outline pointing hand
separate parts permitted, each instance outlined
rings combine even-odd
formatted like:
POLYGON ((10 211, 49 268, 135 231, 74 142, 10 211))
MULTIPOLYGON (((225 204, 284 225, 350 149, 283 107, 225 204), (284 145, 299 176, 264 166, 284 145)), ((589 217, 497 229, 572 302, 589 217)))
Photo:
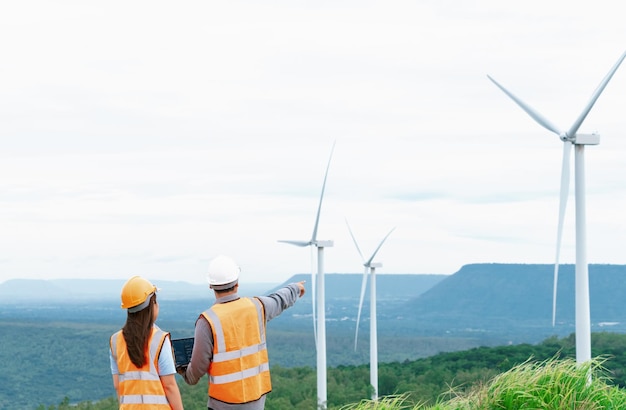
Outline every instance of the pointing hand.
POLYGON ((297 283, 298 287, 299 285, 300 291, 299 297, 302 297, 305 293, 305 285, 304 287, 305 281, 301 281, 297 283))

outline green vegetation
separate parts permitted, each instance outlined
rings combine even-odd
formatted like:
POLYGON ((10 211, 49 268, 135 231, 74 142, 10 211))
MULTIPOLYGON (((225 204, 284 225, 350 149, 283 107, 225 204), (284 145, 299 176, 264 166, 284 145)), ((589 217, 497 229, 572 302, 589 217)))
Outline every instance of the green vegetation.
POLYGON ((73 323, 64 324, 35 322, 26 319, 20 322, 0 322, 0 361, 3 365, 3 370, 0 374, 0 409, 31 409, 41 403, 49 404, 52 398, 57 404, 67 396, 73 401, 108 397, 114 393, 109 367, 108 352, 108 335, 112 334, 113 327, 94 324, 88 325, 73 323))
POLYGON ((530 409, 555 410, 570 409, 600 410, 626 408, 626 390, 612 385, 606 376, 602 364, 604 359, 600 358, 579 366, 572 358, 558 360, 552 359, 542 362, 525 362, 495 377, 487 383, 476 385, 463 393, 457 394, 452 390, 448 393, 455 396, 447 400, 443 400, 431 406, 419 404, 407 405, 407 395, 385 397, 378 402, 364 401, 342 407, 342 410, 397 410, 402 409, 425 410, 465 410, 496 409, 507 410, 530 409))
MULTIPOLYGON (((109 319, 103 312, 90 310, 93 306, 70 306, 63 308, 52 307, 45 309, 46 320, 42 320, 42 306, 34 310, 20 309, 21 318, 2 319, 3 308, 0 309, 0 361, 5 365, 0 377, 0 410, 32 410, 41 405, 45 406, 58 405, 68 398, 68 403, 92 401, 92 409, 101 400, 114 395, 108 356, 108 341, 111 334, 118 330, 121 322, 117 306, 110 308, 111 314, 109 319)), ((305 332, 311 330, 310 322, 303 331, 294 326, 288 331, 278 321, 269 323, 272 327, 268 337, 270 359, 272 367, 279 375, 281 366, 287 374, 291 368, 300 367, 305 372, 312 372, 310 362, 315 364, 315 348, 313 338, 305 332)), ((418 336, 406 336, 394 338, 386 336, 379 338, 379 347, 386 350, 380 356, 382 360, 390 362, 436 354, 439 349, 451 351, 462 350, 476 345, 476 341, 463 338, 449 338, 418 336)), ((367 343, 360 343, 358 353, 353 350, 353 329, 333 329, 333 334, 327 338, 329 364, 344 363, 360 364, 366 362, 368 349, 367 343)), ((193 321, 186 323, 164 320, 161 326, 178 338, 193 335, 193 321)), ((202 387, 189 393, 198 399, 195 403, 206 402, 206 381, 202 387)), ((315 374, 311 374, 307 397, 315 398, 315 374)), ((362 387, 354 397, 367 397, 365 376, 362 387)), ((281 380, 275 379, 276 386, 281 386, 281 380)), ((17 312, 11 311, 10 315, 15 316, 17 312)))
MULTIPOLYGON (((573 336, 561 339, 551 338, 537 345, 518 345, 495 347, 483 347, 438 355, 413 361, 383 363, 379 364, 379 387, 381 399, 377 404, 362 400, 372 395, 369 383, 369 366, 339 366, 328 370, 328 409, 360 410, 371 409, 419 409, 426 410, 511 409, 617 409, 626 408, 625 374, 626 362, 626 334, 594 333, 592 337, 593 356, 597 358, 587 366, 578 366, 573 362, 575 343, 573 336), (592 383, 587 385, 589 371, 593 371, 592 383)), ((314 369, 307 367, 286 368, 274 365, 272 369, 273 391, 268 397, 266 409, 315 409, 316 395, 316 375, 314 369)), ((193 387, 179 382, 185 409, 205 409, 207 384, 206 377, 193 387)), ((114 398, 96 402, 83 402, 71 408, 78 410, 111 410, 117 408, 114 398)), ((69 408, 69 399, 57 406, 40 406, 37 410, 60 410, 69 408)))

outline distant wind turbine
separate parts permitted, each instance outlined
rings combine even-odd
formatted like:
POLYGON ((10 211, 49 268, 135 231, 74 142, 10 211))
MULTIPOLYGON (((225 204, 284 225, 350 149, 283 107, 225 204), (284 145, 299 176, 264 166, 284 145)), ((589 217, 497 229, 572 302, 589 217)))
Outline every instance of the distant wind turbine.
POLYGON ((488 75, 487 77, 541 126, 558 135, 564 144, 563 153, 558 227, 557 232, 556 257, 554 272, 553 305, 552 322, 555 326, 556 304, 556 295, 558 276, 559 259, 564 217, 569 190, 570 154, 572 144, 575 148, 575 195, 576 217, 576 237, 575 300, 576 324, 576 355, 577 363, 588 362, 591 358, 591 343, 588 266, 586 251, 586 219, 584 149, 585 145, 599 145, 600 136, 596 134, 577 134, 578 130, 600 95, 626 56, 625 51, 596 89, 587 105, 577 119, 566 132, 560 130, 540 114, 510 92, 488 75))
POLYGON ((368 270, 371 277, 370 292, 370 383, 373 389, 371 400, 377 400, 378 396, 378 363, 377 330, 376 293, 376 280, 375 271, 377 267, 382 267, 382 263, 374 263, 373 260, 379 250, 385 241, 395 229, 395 227, 391 229, 379 244, 369 259, 366 262, 346 218, 347 226, 354 243, 363 263, 364 269, 356 326, 355 337, 355 351, 357 346, 358 334, 360 319, 367 281, 368 270))
POLYGON ((279 240, 278 242, 286 243, 301 247, 315 246, 317 250, 317 286, 320 286, 316 296, 316 280, 315 275, 311 271, 312 283, 311 287, 312 291, 313 323, 317 357, 317 410, 325 410, 327 405, 327 377, 326 354, 326 337, 324 279, 324 248, 333 246, 333 240, 317 240, 317 233, 322 203, 329 169, 336 141, 335 140, 332 147, 325 174, 313 231, 311 239, 307 241, 279 240), (316 297, 317 295, 317 321, 316 318, 316 297))

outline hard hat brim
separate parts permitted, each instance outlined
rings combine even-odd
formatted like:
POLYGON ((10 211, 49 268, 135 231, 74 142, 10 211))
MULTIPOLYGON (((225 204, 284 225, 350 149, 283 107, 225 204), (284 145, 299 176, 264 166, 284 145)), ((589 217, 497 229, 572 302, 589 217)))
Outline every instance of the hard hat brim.
POLYGON ((144 309, 149 306, 152 296, 160 289, 155 287, 154 291, 148 295, 145 301, 138 305, 127 309, 128 313, 135 313, 140 311, 144 309))
POLYGON ((224 284, 210 284, 210 288, 214 290, 224 290, 229 289, 233 287, 238 284, 238 280, 237 280, 224 284))

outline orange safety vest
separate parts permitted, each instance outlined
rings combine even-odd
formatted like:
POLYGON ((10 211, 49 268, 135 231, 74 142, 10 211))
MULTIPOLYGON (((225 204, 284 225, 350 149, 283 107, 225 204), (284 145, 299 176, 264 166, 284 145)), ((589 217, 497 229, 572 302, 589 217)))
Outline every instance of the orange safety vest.
POLYGON ((265 333, 265 318, 263 306, 257 298, 241 298, 234 301, 215 304, 202 314, 211 326, 213 337, 213 358, 208 368, 209 380, 209 396, 224 402, 238 404, 257 400, 272 390, 265 333))
POLYGON ((169 333, 163 331, 155 325, 152 330, 146 353, 149 360, 140 369, 133 364, 127 352, 127 345, 121 330, 115 333, 110 340, 111 351, 118 366, 119 373, 118 377, 119 405, 119 410, 171 409, 158 373, 158 360, 165 338, 169 333))

